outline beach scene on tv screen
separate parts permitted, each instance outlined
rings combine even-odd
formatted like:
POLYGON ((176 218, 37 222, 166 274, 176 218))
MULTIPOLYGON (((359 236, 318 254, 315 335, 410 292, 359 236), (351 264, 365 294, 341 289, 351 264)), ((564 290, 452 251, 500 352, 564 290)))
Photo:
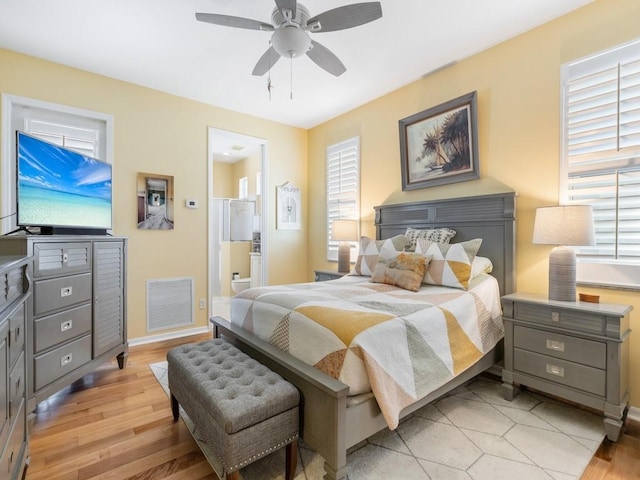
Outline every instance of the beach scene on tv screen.
POLYGON ((111 228, 111 165, 66 149, 47 143, 26 135, 21 135, 19 139, 18 152, 18 223, 22 225, 35 225, 104 228, 111 228))

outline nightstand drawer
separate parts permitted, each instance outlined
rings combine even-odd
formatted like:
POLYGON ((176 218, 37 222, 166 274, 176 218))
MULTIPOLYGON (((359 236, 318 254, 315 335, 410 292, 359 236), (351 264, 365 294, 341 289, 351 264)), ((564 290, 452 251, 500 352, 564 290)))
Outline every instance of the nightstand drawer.
POLYGON ((605 316, 598 314, 594 314, 586 312, 557 308, 545 305, 524 303, 516 303, 514 306, 513 318, 516 320, 535 323, 547 326, 553 326, 578 332, 582 332, 601 335, 605 333, 605 316))
POLYGON ((606 392, 606 371, 594 368, 516 348, 514 351, 514 370, 536 376, 563 385, 578 389, 604 397, 606 392))
POLYGON ((535 352, 546 355, 602 369, 606 369, 606 344, 602 342, 598 342, 570 336, 553 333, 531 328, 515 325, 514 328, 514 347, 535 352))

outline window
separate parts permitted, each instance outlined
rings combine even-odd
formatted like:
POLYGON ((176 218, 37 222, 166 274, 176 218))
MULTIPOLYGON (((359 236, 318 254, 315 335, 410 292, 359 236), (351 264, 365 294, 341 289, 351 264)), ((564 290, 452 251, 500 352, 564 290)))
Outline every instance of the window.
POLYGON ((640 263, 640 40, 563 66, 562 73, 563 96, 562 165, 562 200, 569 204, 589 204, 593 206, 597 245, 577 248, 579 258, 578 279, 579 283, 606 284, 631 288, 640 288, 640 275, 637 271, 640 263), (607 272, 606 278, 602 278, 603 272, 607 272))
POLYGON ((239 199, 244 199, 248 198, 248 177, 243 177, 239 179, 239 183, 238 187, 239 191, 238 196, 239 199))
MULTIPOLYGON (((331 240, 331 231, 333 219, 359 219, 359 138, 355 137, 327 148, 327 166, 326 183, 327 215, 327 260, 337 262, 339 242, 331 240)), ((357 241, 352 244, 352 253, 357 245, 357 241)))
POLYGON ((99 130, 95 128, 79 128, 73 126, 39 120, 31 118, 26 118, 24 132, 32 135, 46 141, 75 151, 83 155, 100 159, 99 152, 99 130))
POLYGON ((0 163, 0 184, 1 204, 0 215, 2 219, 0 226, 1 233, 8 233, 16 228, 15 209, 15 180, 16 176, 15 163, 16 154, 15 149, 16 130, 20 130, 53 143, 73 149, 81 153, 112 163, 113 157, 112 145, 113 129, 113 117, 110 115, 3 93, 2 97, 2 133, 1 146, 3 154, 0 163))

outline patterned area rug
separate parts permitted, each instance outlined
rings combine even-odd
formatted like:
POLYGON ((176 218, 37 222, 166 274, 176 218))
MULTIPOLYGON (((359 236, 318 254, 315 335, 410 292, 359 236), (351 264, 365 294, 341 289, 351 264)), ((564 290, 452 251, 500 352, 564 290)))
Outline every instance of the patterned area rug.
MULTIPOLYGON (((385 429, 349 450, 348 458, 349 480, 489 480, 512 479, 543 480, 578 480, 604 437, 602 417, 526 391, 518 394, 511 403, 503 399, 500 382, 487 377, 479 377, 420 410, 402 421, 395 431, 385 429)), ((284 479, 284 448, 240 470, 241 478, 247 480, 284 479)), ((300 452, 295 480, 321 480, 324 474, 323 459, 301 441, 300 452)), ((149 365, 167 395, 167 363, 149 365)), ((215 457, 202 442, 198 442, 216 472, 221 470, 215 457)), ((182 417, 197 441, 198 434, 188 416, 181 410, 182 417)))

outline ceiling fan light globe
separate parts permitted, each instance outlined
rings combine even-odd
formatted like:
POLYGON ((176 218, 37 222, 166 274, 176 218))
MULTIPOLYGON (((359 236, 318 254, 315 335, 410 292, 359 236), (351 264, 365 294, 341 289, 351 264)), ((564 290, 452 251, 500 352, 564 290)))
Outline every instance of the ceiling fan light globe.
POLYGON ((271 40, 273 48, 282 56, 287 57, 297 57, 305 54, 311 48, 311 40, 308 34, 295 26, 287 25, 275 31, 271 40))

